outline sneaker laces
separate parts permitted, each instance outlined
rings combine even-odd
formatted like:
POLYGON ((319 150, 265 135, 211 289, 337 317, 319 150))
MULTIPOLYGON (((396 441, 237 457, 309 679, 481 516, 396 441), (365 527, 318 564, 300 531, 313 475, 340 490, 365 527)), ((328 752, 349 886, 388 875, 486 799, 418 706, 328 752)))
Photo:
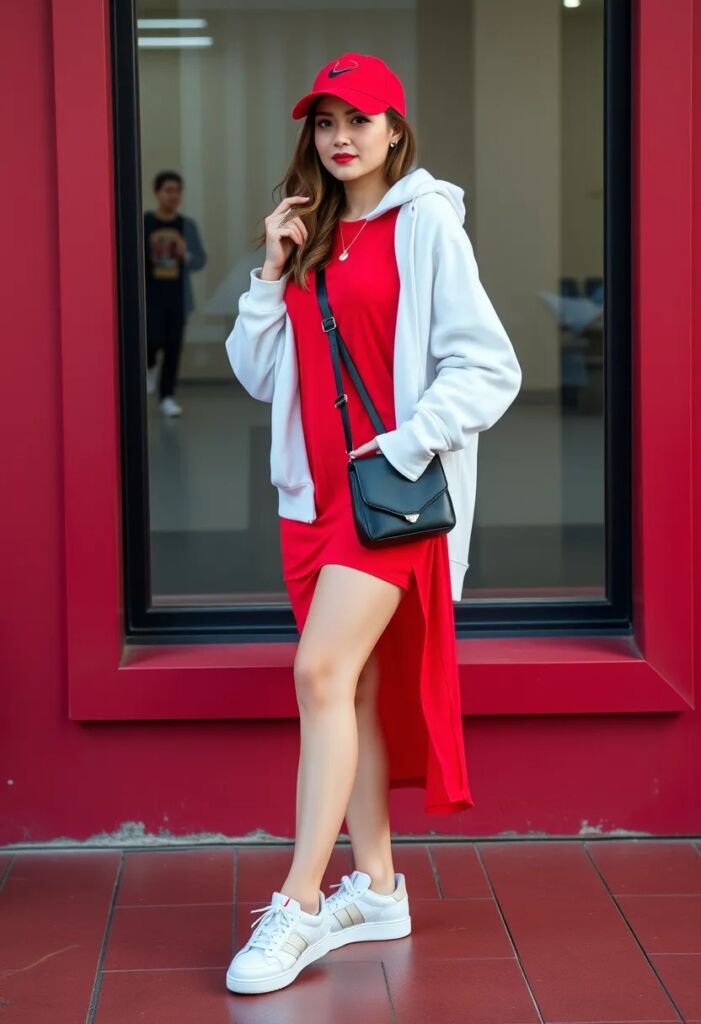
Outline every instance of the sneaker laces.
POLYGON ((326 904, 328 908, 332 912, 343 907, 348 903, 354 900, 361 894, 361 890, 356 889, 350 876, 345 873, 342 877, 341 882, 332 884, 329 888, 337 888, 338 892, 334 893, 327 897, 326 904))
POLYGON ((251 925, 252 930, 258 928, 251 937, 247 944, 249 948, 258 947, 272 953, 274 945, 283 941, 288 930, 294 922, 294 916, 291 911, 282 905, 274 906, 272 903, 260 908, 254 908, 250 913, 263 912, 259 918, 253 921, 251 925))

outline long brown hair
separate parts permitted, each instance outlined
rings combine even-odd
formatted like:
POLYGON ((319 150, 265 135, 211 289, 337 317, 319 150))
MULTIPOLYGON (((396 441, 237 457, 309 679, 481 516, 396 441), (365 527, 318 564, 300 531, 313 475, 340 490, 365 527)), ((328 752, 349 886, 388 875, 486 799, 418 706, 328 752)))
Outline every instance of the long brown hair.
MULTIPOLYGON (((333 234, 345 202, 345 192, 343 184, 331 175, 320 161, 314 141, 315 126, 314 119, 320 96, 310 107, 300 134, 288 169, 284 177, 272 191, 276 206, 285 196, 298 195, 310 196, 310 201, 302 206, 296 204, 292 209, 293 215, 303 218, 309 236, 302 245, 294 245, 282 269, 283 274, 291 270, 291 278, 301 287, 307 290, 306 275, 309 269, 328 260, 333 242, 333 234)), ((410 171, 416 158, 416 140, 414 132, 405 118, 390 106, 385 112, 391 128, 402 132, 396 146, 388 151, 384 166, 384 178, 389 188, 410 171)), ((265 244, 266 234, 264 229, 253 241, 256 248, 265 244)))

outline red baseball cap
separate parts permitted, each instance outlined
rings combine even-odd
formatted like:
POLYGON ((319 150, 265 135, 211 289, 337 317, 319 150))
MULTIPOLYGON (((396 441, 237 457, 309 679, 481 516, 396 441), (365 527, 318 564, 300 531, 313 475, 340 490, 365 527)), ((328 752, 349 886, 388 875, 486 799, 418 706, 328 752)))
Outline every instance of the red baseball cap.
POLYGON ((349 102, 367 114, 379 114, 391 106, 405 117, 405 98, 403 85, 399 77, 379 57, 353 52, 348 52, 326 64, 317 74, 311 91, 301 98, 292 109, 292 119, 299 119, 306 115, 312 102, 320 94, 331 94, 349 102))

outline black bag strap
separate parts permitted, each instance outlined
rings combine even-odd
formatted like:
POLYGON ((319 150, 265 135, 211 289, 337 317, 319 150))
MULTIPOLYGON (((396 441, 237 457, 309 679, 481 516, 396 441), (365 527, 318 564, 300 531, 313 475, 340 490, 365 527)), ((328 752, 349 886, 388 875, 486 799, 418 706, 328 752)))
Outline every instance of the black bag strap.
POLYGON ((347 410, 347 396, 343 390, 339 352, 377 434, 384 433, 385 428, 373 404, 348 350, 339 332, 336 321, 329 304, 325 276, 325 267, 317 266, 315 278, 317 296, 322 316, 321 326, 329 338, 331 355, 337 391, 337 397, 334 403, 341 413, 343 424, 347 453, 353 450, 350 422, 347 410))

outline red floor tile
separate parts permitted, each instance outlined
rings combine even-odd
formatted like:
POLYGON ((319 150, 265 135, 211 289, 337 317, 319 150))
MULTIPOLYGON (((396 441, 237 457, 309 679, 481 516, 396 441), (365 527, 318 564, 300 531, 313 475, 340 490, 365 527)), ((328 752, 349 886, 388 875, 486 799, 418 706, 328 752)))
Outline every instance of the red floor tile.
POLYGON ((418 962, 426 958, 437 959, 488 957, 514 958, 514 952, 493 900, 415 900, 410 900, 412 931, 410 936, 394 940, 355 943, 331 952, 328 956, 339 959, 365 959, 382 960, 386 963, 398 961, 402 964, 418 962))
POLYGON ((205 849, 199 850, 180 850, 127 852, 124 857, 123 869, 116 901, 116 906, 172 904, 233 903, 233 879, 234 853, 232 849, 205 849))
POLYGON ((653 955, 651 959, 671 997, 687 1023, 701 1021, 701 954, 673 954, 671 955, 653 955))
POLYGON ((44 852, 16 854, 0 892, 0 1018, 13 1024, 72 1024, 85 1018, 91 998, 102 944, 121 857, 119 852, 81 852, 44 852))
POLYGON ((167 906, 115 908, 104 965, 106 970, 125 970, 217 967, 228 966, 233 937, 232 924, 232 905, 203 904, 167 906))
MULTIPOLYGON (((282 886, 287 875, 292 861, 293 846, 279 846, 270 848, 252 847, 238 847, 236 894, 237 900, 256 901, 263 905, 268 903, 273 891, 282 886)), ((328 896, 330 884, 339 882, 342 874, 350 872, 352 868, 351 852, 349 846, 339 845, 334 848, 322 881, 322 888, 328 896)))
POLYGON ((437 887, 428 847, 422 844, 411 845, 401 844, 395 844, 392 849, 395 871, 404 873, 406 877, 410 898, 438 898, 440 894, 437 887))
POLYGON ((388 962, 386 967, 390 996, 397 1015, 398 1024, 499 1024, 537 1024, 540 1019, 516 959, 471 959, 443 959, 411 960, 403 964, 395 961, 388 962))
POLYGON ((487 898, 491 896, 487 878, 477 855, 475 844, 431 844, 430 852, 438 874, 438 882, 441 894, 445 898, 487 898))
POLYGON ((616 840, 598 840, 585 843, 591 857, 604 877, 609 888, 615 894, 655 894, 670 893, 701 894, 701 857, 693 843, 687 840, 631 840, 623 842, 616 840))
POLYGON ((648 954, 665 953, 701 953, 701 895, 681 895, 635 896, 618 896, 618 902, 631 926, 648 954))
MULTIPOLYGON (((679 1024, 701 1024, 701 893, 698 889, 697 845, 687 840, 536 841, 395 844, 395 866, 407 875, 414 930, 406 939, 356 944, 331 952, 282 992, 250 997, 228 994, 223 979, 232 956, 250 934, 251 910, 266 905, 289 868, 293 847, 222 847, 184 850, 46 852, 0 857, 0 1017, 16 1024, 69 1024, 86 1019, 95 992, 98 1024, 183 1024, 187 1022, 346 1024, 391 1024, 529 1024, 540 1019, 547 1024, 679 1024)), ((351 847, 339 843, 323 880, 325 890, 353 867, 351 847)))
POLYGON ((512 936, 520 960, 546 1022, 673 1020, 677 1017, 658 980, 580 844, 550 841, 546 843, 532 842, 480 844, 480 852, 512 936))
POLYGON ((137 971, 106 974, 100 992, 95 1024, 201 1024, 356 1024, 359 1020, 372 1024, 393 1024, 382 967, 377 963, 328 963, 320 961, 307 967, 291 985, 277 992, 248 996, 231 993, 225 987, 225 970, 137 971))

